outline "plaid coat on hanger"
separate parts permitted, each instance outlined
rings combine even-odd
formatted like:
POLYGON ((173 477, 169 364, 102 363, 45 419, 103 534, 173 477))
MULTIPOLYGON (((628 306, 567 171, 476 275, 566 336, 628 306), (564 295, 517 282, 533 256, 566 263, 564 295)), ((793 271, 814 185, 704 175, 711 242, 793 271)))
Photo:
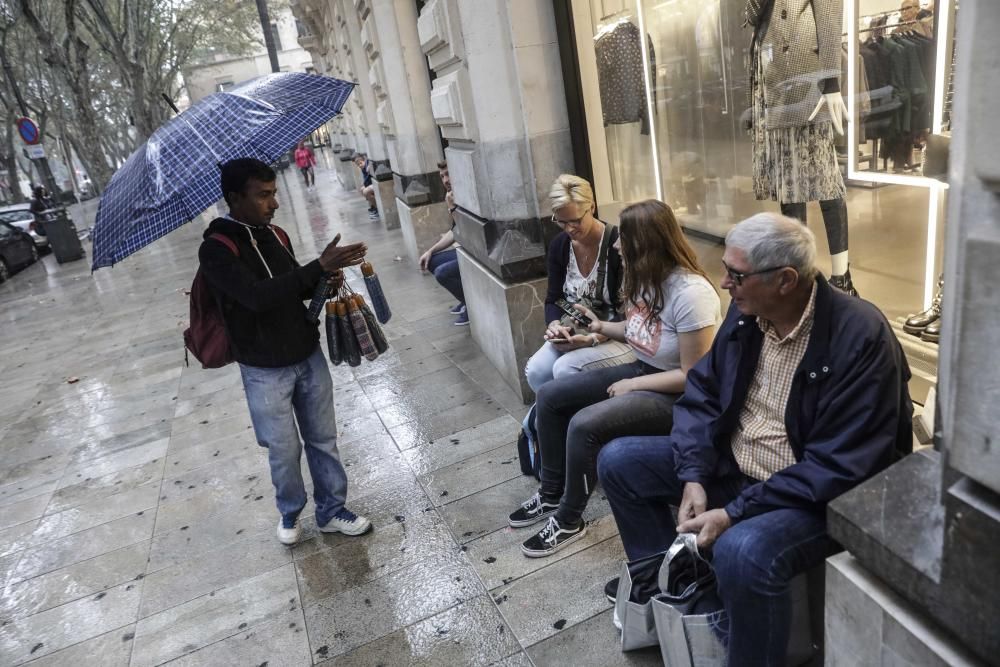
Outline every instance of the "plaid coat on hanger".
MULTIPOLYGON (((768 129, 805 126, 810 123, 809 118, 822 94, 840 91, 841 43, 843 0, 774 0, 769 19, 760 24, 760 55, 765 87, 766 122, 768 129)), ((812 122, 818 123, 831 120, 825 106, 812 122)))

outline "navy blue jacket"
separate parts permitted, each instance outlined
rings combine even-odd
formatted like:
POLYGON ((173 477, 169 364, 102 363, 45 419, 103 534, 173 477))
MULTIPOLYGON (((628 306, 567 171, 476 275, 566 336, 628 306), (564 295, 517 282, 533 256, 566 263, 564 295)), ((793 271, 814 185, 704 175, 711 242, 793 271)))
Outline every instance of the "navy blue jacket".
MULTIPOLYGON (((785 415, 786 428, 796 461, 764 482, 752 484, 724 508, 734 522, 780 508, 823 510, 828 502, 892 464, 897 454, 912 450, 912 405, 908 392, 909 368, 900 345, 884 316, 872 304, 834 289, 820 276, 817 281, 814 322, 807 350, 795 374, 785 415)), ((679 480, 704 484, 709 480, 742 475, 729 445, 755 371, 763 343, 763 334, 753 316, 744 315, 732 306, 709 351, 688 373, 684 395, 674 406, 672 437, 679 480)))

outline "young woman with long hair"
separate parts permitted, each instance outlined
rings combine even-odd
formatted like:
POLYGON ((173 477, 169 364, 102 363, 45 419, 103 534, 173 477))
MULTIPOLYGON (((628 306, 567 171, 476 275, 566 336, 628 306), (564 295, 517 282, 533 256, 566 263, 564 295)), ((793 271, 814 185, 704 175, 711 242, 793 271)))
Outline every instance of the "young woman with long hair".
POLYGON ((634 362, 550 381, 538 391, 536 423, 541 451, 541 489, 508 517, 511 527, 525 527, 547 519, 545 527, 521 546, 528 557, 544 557, 583 536, 587 530, 582 515, 597 479, 596 460, 601 447, 614 438, 629 435, 667 435, 672 427, 672 405, 684 387, 687 372, 711 347, 720 312, 719 296, 684 236, 669 206, 651 199, 629 206, 621 212, 619 247, 623 264, 622 292, 626 318, 618 323, 600 319, 582 305, 576 307, 592 320, 590 331, 628 344, 636 358, 634 362))

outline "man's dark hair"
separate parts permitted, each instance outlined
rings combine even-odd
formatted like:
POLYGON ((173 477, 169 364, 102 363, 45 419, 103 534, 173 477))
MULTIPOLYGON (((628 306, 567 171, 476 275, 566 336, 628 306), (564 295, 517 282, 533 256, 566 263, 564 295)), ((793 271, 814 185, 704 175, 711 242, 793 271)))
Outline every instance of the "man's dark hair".
POLYGON ((438 170, 444 170, 448 168, 448 164, 446 160, 442 160, 442 161, 437 162, 437 166, 438 170))
POLYGON ((230 193, 242 193, 245 189, 247 182, 252 179, 267 183, 274 182, 276 178, 276 173, 269 165, 255 158, 240 158, 227 161, 221 165, 220 183, 223 194, 227 204, 231 204, 229 197, 230 193))

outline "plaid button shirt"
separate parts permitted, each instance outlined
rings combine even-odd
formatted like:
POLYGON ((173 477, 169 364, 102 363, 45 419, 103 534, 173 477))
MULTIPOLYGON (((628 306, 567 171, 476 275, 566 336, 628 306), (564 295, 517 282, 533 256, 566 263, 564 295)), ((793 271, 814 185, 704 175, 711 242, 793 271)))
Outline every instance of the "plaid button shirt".
POLYGON ((763 481, 775 473, 796 462, 786 431, 785 412, 795 372, 802 360, 809 342, 815 311, 816 287, 814 283, 810 299, 797 325, 784 339, 780 339, 773 323, 759 318, 757 322, 765 337, 757 365, 739 420, 739 424, 731 440, 732 450, 741 471, 752 478, 763 481))

